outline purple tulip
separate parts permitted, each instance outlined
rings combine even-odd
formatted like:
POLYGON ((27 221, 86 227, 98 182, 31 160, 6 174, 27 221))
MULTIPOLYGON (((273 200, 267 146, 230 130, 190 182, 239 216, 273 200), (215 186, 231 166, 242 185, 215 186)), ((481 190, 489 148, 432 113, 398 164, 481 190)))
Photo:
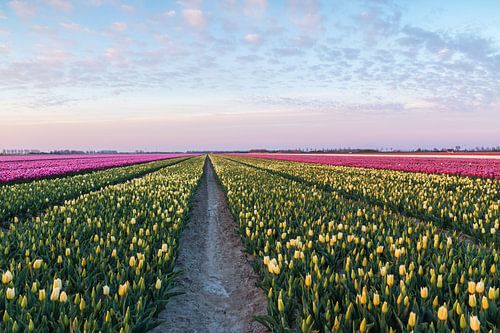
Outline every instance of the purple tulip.
POLYGON ((427 155, 421 156, 416 155, 412 156, 384 155, 350 155, 292 154, 271 154, 236 154, 234 155, 290 161, 325 164, 332 165, 394 170, 416 172, 446 174, 500 179, 500 160, 497 155, 469 155, 462 157, 435 157, 427 155))
POLYGON ((191 156, 188 154, 117 154, 113 155, 40 155, 18 156, 0 156, 0 183, 18 180, 26 180, 70 174, 86 171, 97 170, 121 166, 150 162, 159 160, 185 156, 191 156))

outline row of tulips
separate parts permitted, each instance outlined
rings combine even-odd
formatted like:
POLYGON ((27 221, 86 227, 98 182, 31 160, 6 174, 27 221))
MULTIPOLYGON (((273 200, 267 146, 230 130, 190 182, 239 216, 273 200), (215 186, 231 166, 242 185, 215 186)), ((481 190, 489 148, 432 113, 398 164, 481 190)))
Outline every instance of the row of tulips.
POLYGON ((115 168, 61 178, 36 180, 31 182, 6 185, 0 186, 0 223, 11 220, 17 220, 16 216, 23 216, 32 215, 46 208, 54 205, 63 203, 65 200, 74 198, 82 194, 96 190, 109 185, 115 184, 156 171, 162 168, 180 162, 186 158, 182 157, 123 167, 119 167, 115 168))
POLYGON ((231 210, 239 226, 243 241, 248 251, 257 257, 257 266, 263 280, 262 285, 268 295, 268 315, 259 319, 276 332, 356 332, 393 332, 397 331, 434 332, 484 332, 497 331, 500 327, 500 281, 497 269, 500 258, 494 247, 467 244, 444 233, 431 222, 425 222, 393 213, 380 206, 347 199, 336 193, 331 193, 306 184, 235 162, 220 156, 211 156, 218 177, 226 193, 231 210))
POLYGON ((0 269, 2 276, 0 291, 0 332, 22 332, 26 331, 47 332, 144 332, 155 325, 154 318, 170 296, 174 261, 180 233, 189 208, 190 200, 202 174, 203 157, 195 157, 151 174, 83 195, 60 206, 54 206, 40 216, 10 224, 9 230, 0 231, 0 269))
POLYGON ((369 154, 365 155, 361 154, 301 154, 259 153, 252 153, 248 154, 234 154, 240 155, 271 159, 332 165, 394 170, 416 172, 460 175, 461 176, 483 177, 500 179, 500 161, 498 154, 456 155, 452 153, 439 155, 431 154, 369 154))
POLYGON ((185 154, 115 154, 111 155, 46 155, 30 156, 0 157, 0 183, 24 180, 28 180, 79 173, 86 171, 99 170, 114 167, 124 166, 161 160, 185 156, 190 156, 185 154))
POLYGON ((472 178, 449 175, 436 175, 430 174, 336 166, 240 157, 230 157, 236 160, 283 174, 294 179, 302 180, 350 198, 367 201, 380 205, 387 206, 409 216, 425 220, 429 220, 443 227, 455 229, 486 243, 500 243, 500 179, 492 179, 472 178))

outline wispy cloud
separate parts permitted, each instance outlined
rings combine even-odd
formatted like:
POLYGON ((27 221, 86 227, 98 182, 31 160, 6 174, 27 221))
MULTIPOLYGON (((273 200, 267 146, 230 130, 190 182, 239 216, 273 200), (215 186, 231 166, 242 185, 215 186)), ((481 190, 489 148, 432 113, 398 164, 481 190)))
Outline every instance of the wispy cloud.
POLYGON ((116 32, 122 32, 126 31, 128 27, 127 23, 123 22, 115 22, 111 24, 111 29, 116 32))
POLYGON ((73 7, 73 4, 68 0, 46 0, 47 3, 51 6, 55 8, 64 12, 68 12, 72 11, 73 7))
POLYGON ((261 40, 260 35, 258 34, 252 33, 244 36, 244 40, 249 43, 254 44, 260 44, 261 40))
POLYGON ((14 0, 8 2, 9 7, 20 17, 25 18, 33 16, 36 14, 36 8, 34 4, 30 2, 27 2, 18 0, 14 0))
POLYGON ((207 19, 203 11, 199 9, 184 9, 182 12, 184 18, 187 24, 191 27, 197 29, 201 29, 205 27, 207 23, 207 19))

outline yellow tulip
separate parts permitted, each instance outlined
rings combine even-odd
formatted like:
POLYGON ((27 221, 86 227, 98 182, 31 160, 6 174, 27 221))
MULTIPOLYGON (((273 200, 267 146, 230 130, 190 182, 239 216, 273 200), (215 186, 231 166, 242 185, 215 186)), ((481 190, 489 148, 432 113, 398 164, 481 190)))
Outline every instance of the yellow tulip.
POLYGON ((487 297, 483 296, 482 299, 482 308, 483 310, 487 310, 489 307, 489 303, 487 297))
POLYGON ((463 331, 467 326, 467 322, 463 313, 460 317, 460 327, 463 331))
POLYGON ((471 316, 470 319, 470 328, 475 332, 480 330, 480 322, 477 316, 471 316))
POLYGON ((364 333, 366 329, 366 319, 364 318, 361 323, 360 326, 359 331, 360 329, 360 333, 364 333))
POLYGON ((62 280, 58 278, 59 279, 55 279, 53 282, 53 289, 57 288, 60 289, 62 288, 62 280))
POLYGON ((481 281, 476 284, 476 289, 475 287, 476 292, 480 294, 484 292, 484 283, 485 282, 481 281))
POLYGON ((6 296, 7 300, 12 300, 14 299, 16 295, 15 290, 15 288, 7 288, 6 292, 6 296))
POLYGON ((281 298, 278 298, 278 310, 281 312, 285 311, 284 310, 284 304, 281 298))
POLYGON ((59 302, 62 303, 63 303, 67 302, 68 298, 67 294, 65 293, 67 292, 62 291, 60 294, 59 298, 59 302))
POLYGON ((109 286, 105 285, 104 287, 103 285, 103 294, 104 296, 108 296, 110 292, 110 290, 109 286))
POLYGON ((384 314, 388 312, 388 304, 385 300, 382 306, 382 313, 384 313, 384 314))
POLYGON ((46 293, 45 289, 40 289, 38 292, 39 297, 38 297, 40 301, 44 301, 46 297, 46 293))
POLYGON ((168 246, 165 242, 164 244, 163 242, 162 247, 161 249, 163 253, 166 253, 168 250, 168 246))
POLYGON ((11 272, 8 270, 2 274, 2 282, 3 284, 7 284, 11 282, 13 280, 13 276, 11 272))
POLYGON ((131 257, 130 257, 129 261, 129 265, 132 267, 134 267, 136 263, 136 260, 134 256, 133 256, 131 257))
POLYGON ((476 299, 475 294, 471 294, 473 295, 469 295, 469 306, 474 308, 475 306, 476 308, 476 299))
POLYGON ((490 300, 494 300, 496 295, 495 294, 495 289, 492 287, 490 287, 488 291, 488 297, 490 300))
POLYGON ((392 274, 388 274, 387 277, 387 285, 392 286, 394 283, 394 275, 392 274))
POLYGON ((377 249, 377 253, 379 254, 383 253, 384 249, 384 247, 382 246, 378 246, 377 249))
POLYGON ((155 286, 155 287, 157 290, 161 289, 162 283, 161 279, 157 279, 155 286))
POLYGON ((476 290, 476 283, 472 281, 469 281, 468 284, 468 290, 469 294, 474 294, 476 290))
POLYGON ((448 311, 445 305, 442 305, 438 310, 438 318, 442 321, 446 321, 448 316, 448 311))
POLYGON ((426 299, 428 296, 428 288, 426 287, 422 287, 420 291, 421 297, 421 298, 426 299))
POLYGON ((442 288, 443 284, 443 281, 441 273, 439 276, 438 274, 437 283, 437 288, 442 288))
POLYGON ((53 288, 50 298, 51 301, 57 301, 59 298, 60 293, 60 289, 58 288, 53 288))
POLYGON ((39 259, 38 259, 34 261, 32 266, 34 270, 35 269, 36 270, 40 269, 43 263, 43 260, 39 259))
POLYGON ((380 304, 380 300, 378 292, 377 294, 376 292, 373 296, 373 302, 374 306, 378 306, 380 304))
POLYGON ((413 327, 416 325, 416 314, 413 312, 411 312, 409 316, 408 322, 408 326, 413 327))
POLYGON ((305 285, 308 289, 311 286, 312 280, 311 274, 307 274, 305 278, 305 285))
POLYGON ((128 286, 128 285, 129 284, 125 283, 121 285, 119 285, 119 287, 118 292, 119 296, 123 297, 127 292, 128 286))

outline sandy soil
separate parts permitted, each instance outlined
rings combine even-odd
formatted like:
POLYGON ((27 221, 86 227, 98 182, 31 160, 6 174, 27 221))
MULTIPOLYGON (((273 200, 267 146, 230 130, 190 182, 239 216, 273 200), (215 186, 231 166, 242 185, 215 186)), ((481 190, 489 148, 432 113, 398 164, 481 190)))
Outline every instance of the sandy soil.
POLYGON ((176 291, 185 292, 185 294, 173 297, 159 317, 164 322, 151 332, 267 332, 267 329, 253 319, 255 315, 265 314, 267 302, 262 290, 257 287, 257 277, 250 264, 249 258, 244 252, 222 190, 216 180, 213 168, 207 159, 205 172, 196 195, 192 215, 181 237, 177 269, 184 272, 178 279, 176 291))

